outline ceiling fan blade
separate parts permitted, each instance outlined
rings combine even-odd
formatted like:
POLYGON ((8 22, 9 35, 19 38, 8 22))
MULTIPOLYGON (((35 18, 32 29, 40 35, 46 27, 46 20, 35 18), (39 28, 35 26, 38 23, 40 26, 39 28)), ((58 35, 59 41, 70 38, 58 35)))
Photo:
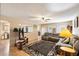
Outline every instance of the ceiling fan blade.
POLYGON ((48 20, 52 20, 50 19, 45 19, 48 20))
POLYGON ((28 18, 40 18, 37 16, 28 16, 28 18))
POLYGON ((33 20, 40 20, 47 21, 52 19, 50 18, 42 17, 38 16, 29 16, 27 17, 33 20))

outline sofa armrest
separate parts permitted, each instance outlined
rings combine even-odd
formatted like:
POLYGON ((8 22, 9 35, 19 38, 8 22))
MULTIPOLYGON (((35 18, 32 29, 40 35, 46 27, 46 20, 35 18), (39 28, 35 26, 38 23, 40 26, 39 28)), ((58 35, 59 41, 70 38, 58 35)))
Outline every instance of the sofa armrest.
POLYGON ((68 44, 60 43, 56 43, 56 45, 68 47, 72 47, 72 45, 68 44))

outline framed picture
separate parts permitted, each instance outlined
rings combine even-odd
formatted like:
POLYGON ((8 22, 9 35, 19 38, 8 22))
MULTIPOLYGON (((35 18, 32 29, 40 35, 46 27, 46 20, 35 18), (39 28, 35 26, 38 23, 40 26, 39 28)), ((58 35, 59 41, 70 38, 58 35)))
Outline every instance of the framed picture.
POLYGON ((79 27, 79 18, 78 15, 74 21, 74 27, 77 28, 79 27))
POLYGON ((79 26, 79 16, 78 18, 78 28, 79 26))

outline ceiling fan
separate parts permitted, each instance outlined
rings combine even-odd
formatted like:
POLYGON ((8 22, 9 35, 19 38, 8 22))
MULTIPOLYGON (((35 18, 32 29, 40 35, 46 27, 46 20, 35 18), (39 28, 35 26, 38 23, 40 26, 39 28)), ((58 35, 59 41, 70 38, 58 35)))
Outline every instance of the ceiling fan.
POLYGON ((42 20, 46 22, 52 19, 48 18, 42 17, 42 20))
POLYGON ((42 16, 29 16, 28 18, 35 20, 41 20, 46 22, 52 19, 53 18, 42 16))

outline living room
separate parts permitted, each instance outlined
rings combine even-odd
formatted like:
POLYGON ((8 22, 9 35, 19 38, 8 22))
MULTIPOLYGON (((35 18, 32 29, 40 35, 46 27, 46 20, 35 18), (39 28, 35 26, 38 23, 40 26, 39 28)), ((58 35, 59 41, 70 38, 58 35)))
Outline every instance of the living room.
MULTIPOLYGON (((61 44, 61 43, 59 44, 57 43, 59 43, 60 39, 62 39, 66 38, 69 43, 68 38, 69 40, 72 34, 73 36, 71 37, 75 37, 77 40, 78 42, 79 36, 79 32, 78 34, 79 30, 79 7, 78 9, 79 4, 71 3, 60 3, 62 4, 53 3, 47 4, 49 3, 43 4, 44 3, 38 4, 40 3, 36 4, 31 3, 27 4, 28 3, 24 4, 22 3, 16 4, 18 3, 10 4, 12 3, 5 4, 7 3, 1 3, 1 7, 0 11, 1 9, 0 22, 0 28, 1 26, 0 31, 1 29, 0 34, 0 38, 2 42, 4 42, 2 45, 3 47, 3 45, 7 48, 1 48, 1 52, 3 50, 7 51, 3 53, 3 51, 0 55, 12 55, 19 56, 21 50, 27 57, 27 55, 32 56, 58 56, 56 55, 62 56, 60 55, 64 56, 68 55, 69 56, 73 56, 73 55, 77 56, 79 54, 79 50, 75 51, 73 47, 74 43, 73 45, 69 45, 70 43, 65 44, 61 44), (54 47, 58 44, 59 45, 61 45, 60 49, 58 45, 57 50, 58 49, 59 50, 55 51, 56 49, 54 47), (64 51, 62 48, 63 45, 64 49, 65 47, 67 51, 64 51), (5 44, 4 40, 9 42, 6 44, 5 44), (64 32, 64 36, 63 37, 62 32, 64 32), (68 51, 69 49, 73 51, 68 51), (16 52, 18 51, 18 55, 16 52), (15 51, 16 49, 17 51, 15 51), (67 48, 68 47, 70 48, 67 48), (73 49, 70 49, 71 48, 73 49), (60 52, 57 52, 58 51, 60 52)), ((78 43, 77 45, 78 47, 79 46, 78 43)), ((79 47, 75 48, 77 49, 79 47)))

